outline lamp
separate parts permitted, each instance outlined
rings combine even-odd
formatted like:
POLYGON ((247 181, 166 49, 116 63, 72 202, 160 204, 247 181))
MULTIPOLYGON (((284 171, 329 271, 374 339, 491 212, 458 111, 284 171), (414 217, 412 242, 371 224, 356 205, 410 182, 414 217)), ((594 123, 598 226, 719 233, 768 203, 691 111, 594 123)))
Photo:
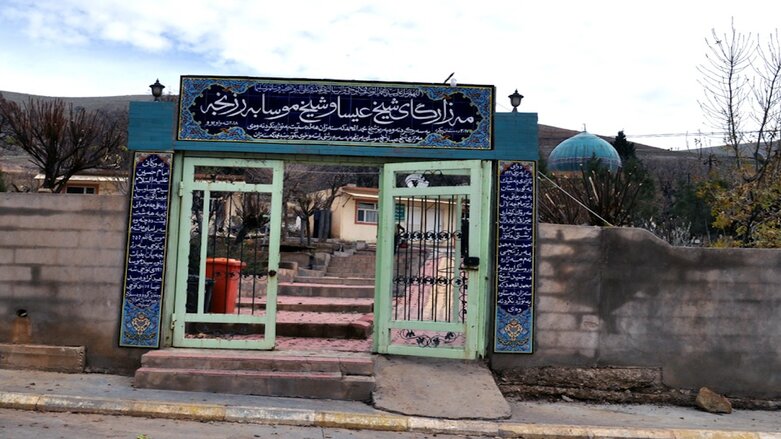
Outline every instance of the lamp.
POLYGON ((516 89, 513 94, 512 94, 508 96, 510 99, 512 107, 513 107, 512 112, 517 112, 517 107, 521 104, 521 100, 525 97, 524 96, 518 93, 517 89, 516 89))
POLYGON ((165 86, 160 83, 158 78, 155 82, 155 83, 150 85, 151 90, 152 94, 154 97, 154 101, 159 101, 165 86))

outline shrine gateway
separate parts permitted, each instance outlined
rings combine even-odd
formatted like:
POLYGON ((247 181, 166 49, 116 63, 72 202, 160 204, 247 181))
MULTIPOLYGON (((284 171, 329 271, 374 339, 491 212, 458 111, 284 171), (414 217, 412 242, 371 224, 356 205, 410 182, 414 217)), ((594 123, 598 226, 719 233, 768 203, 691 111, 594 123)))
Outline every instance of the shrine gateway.
MULTIPOLYGON (((495 112, 494 86, 182 76, 179 102, 131 102, 128 146, 135 154, 119 346, 148 348, 173 347, 272 350, 292 341, 285 310, 295 305, 283 292, 296 288, 312 305, 334 307, 360 296, 367 318, 348 326, 366 335, 366 349, 378 353, 472 359, 495 353, 531 353, 533 349, 533 313, 535 272, 537 117, 535 113, 495 112), (316 298, 329 276, 323 267, 353 253, 349 241, 321 256, 315 243, 298 247, 285 240, 296 208, 289 198, 295 183, 288 170, 294 165, 305 178, 307 166, 379 167, 379 188, 341 187, 356 198, 355 225, 375 227, 360 260, 363 241, 351 264, 356 271, 367 260, 370 285, 349 285, 350 275, 341 276, 341 297, 316 298)), ((304 321, 317 313, 302 311, 298 313, 304 321)), ((323 193, 302 194, 312 200, 323 193)))

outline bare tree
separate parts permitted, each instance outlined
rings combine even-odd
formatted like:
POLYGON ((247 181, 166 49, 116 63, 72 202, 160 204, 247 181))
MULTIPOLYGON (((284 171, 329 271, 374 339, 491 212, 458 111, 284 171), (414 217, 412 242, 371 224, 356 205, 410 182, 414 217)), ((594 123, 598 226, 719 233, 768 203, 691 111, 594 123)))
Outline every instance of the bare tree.
POLYGON ((119 157, 125 144, 126 130, 121 118, 101 111, 88 111, 65 104, 61 99, 49 100, 36 100, 31 98, 22 106, 0 97, 0 126, 4 143, 24 150, 30 157, 30 161, 37 166, 44 175, 43 187, 59 193, 72 176, 85 170, 104 167, 111 165, 116 168, 119 164, 119 157))
MULTIPOLYGON (((307 240, 307 245, 311 244, 312 233, 310 220, 318 211, 329 212, 333 203, 339 195, 339 189, 343 186, 354 181, 355 175, 351 167, 337 166, 327 166, 296 164, 286 166, 284 185, 284 199, 291 203, 296 214, 302 223, 302 229, 307 240)), ((324 220, 319 223, 320 234, 329 229, 328 215, 324 215, 324 220)))
POLYGON ((567 224, 579 224, 623 226, 632 224, 637 212, 637 205, 641 201, 644 185, 650 182, 643 176, 637 177, 637 171, 620 169, 614 172, 599 164, 597 160, 592 160, 579 172, 575 172, 564 175, 554 175, 543 179, 541 187, 540 215, 542 221, 567 224))
POLYGON ((768 171, 772 171, 777 175, 777 166, 772 163, 779 155, 779 130, 781 126, 781 48, 777 31, 769 36, 766 42, 750 33, 746 34, 736 31, 733 21, 730 31, 720 34, 715 30, 707 41, 706 61, 698 67, 702 76, 700 82, 704 90, 704 97, 700 104, 704 114, 716 129, 723 130, 725 144, 734 156, 736 167, 745 182, 763 179, 768 171))

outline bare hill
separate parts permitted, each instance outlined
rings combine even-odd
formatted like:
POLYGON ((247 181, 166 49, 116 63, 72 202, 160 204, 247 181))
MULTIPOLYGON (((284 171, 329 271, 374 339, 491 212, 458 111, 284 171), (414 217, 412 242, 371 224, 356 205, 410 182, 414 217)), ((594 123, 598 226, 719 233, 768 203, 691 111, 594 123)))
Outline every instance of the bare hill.
MULTIPOLYGON (((661 166, 672 165, 678 162, 690 162, 694 165, 702 162, 703 153, 695 151, 672 151, 635 142, 636 151, 639 158, 653 166, 661 166)), ((109 111, 118 110, 126 110, 130 101, 148 101, 153 99, 150 95, 127 95, 123 96, 85 97, 67 97, 59 98, 67 103, 90 110, 100 109, 109 111)), ((575 135, 580 131, 540 124, 538 137, 540 148, 540 156, 545 159, 556 145, 570 137, 575 135)), ((7 170, 20 167, 29 168, 26 158, 23 154, 15 153, 11 154, 6 150, 0 152, 0 166, 7 170)), ((20 103, 27 101, 31 97, 35 99, 55 99, 55 97, 32 95, 8 91, 0 91, 6 99, 20 103)), ((614 140, 614 136, 598 135, 610 143, 614 140)))
MULTIPOLYGON (((98 109, 111 111, 127 109, 130 101, 143 101, 152 100, 151 95, 126 95, 122 96, 86 97, 63 97, 59 98, 67 104, 72 104, 76 107, 82 107, 89 111, 98 109)), ((58 99, 56 97, 33 95, 0 90, 0 93, 5 99, 19 103, 26 102, 29 98, 47 100, 58 99)))

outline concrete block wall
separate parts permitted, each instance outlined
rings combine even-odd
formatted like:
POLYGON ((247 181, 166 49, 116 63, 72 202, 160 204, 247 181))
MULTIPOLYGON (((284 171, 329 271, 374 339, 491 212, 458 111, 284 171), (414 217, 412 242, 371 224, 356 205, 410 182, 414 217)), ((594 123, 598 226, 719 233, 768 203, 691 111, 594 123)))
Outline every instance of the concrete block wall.
POLYGON ((0 343, 26 343, 65 346, 86 346, 86 370, 129 372, 135 368, 143 351, 118 347, 118 334, 125 249, 128 199, 124 196, 97 196, 56 194, 0 193, 0 343))
POLYGON ((625 366, 662 367, 663 382, 672 387, 696 389, 703 385, 735 396, 781 397, 781 251, 758 249, 717 249, 672 247, 643 229, 586 227, 541 224, 539 228, 538 267, 534 355, 493 355, 492 367, 502 370, 518 367, 555 366, 625 366))
MULTIPOLYGON (((537 287, 535 293, 535 352, 531 355, 492 355, 492 367, 499 369, 541 366, 630 366, 661 367, 665 385, 695 389, 704 384, 727 394, 781 398, 781 250, 675 248, 640 229, 611 229, 543 224, 539 226, 537 287)), ((86 369, 96 371, 130 372, 137 367, 143 350, 117 347, 128 205, 126 196, 0 193, 0 343, 27 343, 64 346, 86 346, 86 369)))

